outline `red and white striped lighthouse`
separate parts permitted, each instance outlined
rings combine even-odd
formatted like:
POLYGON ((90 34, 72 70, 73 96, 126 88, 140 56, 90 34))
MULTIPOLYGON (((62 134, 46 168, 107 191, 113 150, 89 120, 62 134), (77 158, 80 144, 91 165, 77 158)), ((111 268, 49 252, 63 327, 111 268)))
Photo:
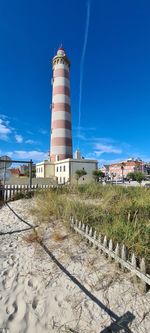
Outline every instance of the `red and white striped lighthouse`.
POLYGON ((63 48, 59 48, 56 55, 53 59, 53 78, 52 83, 53 87, 52 92, 52 107, 51 130, 51 143, 50 160, 53 162, 64 159, 68 158, 72 158, 72 123, 71 116, 70 93, 70 78, 69 80, 70 62, 67 57, 63 48))

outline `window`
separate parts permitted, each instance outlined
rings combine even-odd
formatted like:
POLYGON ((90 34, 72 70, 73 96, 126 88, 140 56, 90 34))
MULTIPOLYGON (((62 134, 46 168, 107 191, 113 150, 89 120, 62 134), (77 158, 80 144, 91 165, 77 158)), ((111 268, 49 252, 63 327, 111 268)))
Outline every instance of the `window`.
POLYGON ((84 182, 84 178, 83 176, 83 180, 84 182))
POLYGON ((63 179, 63 183, 65 184, 65 176, 63 179))
POLYGON ((62 171, 62 167, 60 165, 60 173, 62 171))
POLYGON ((60 184, 62 181, 62 177, 60 177, 60 184))
POLYGON ((58 171, 58 165, 57 167, 57 173, 58 171))
POLYGON ((84 166, 83 169, 84 171, 84 166))
POLYGON ((41 172, 43 172, 43 168, 41 166, 41 172))
POLYGON ((63 170, 65 173, 66 169, 65 164, 63 170))

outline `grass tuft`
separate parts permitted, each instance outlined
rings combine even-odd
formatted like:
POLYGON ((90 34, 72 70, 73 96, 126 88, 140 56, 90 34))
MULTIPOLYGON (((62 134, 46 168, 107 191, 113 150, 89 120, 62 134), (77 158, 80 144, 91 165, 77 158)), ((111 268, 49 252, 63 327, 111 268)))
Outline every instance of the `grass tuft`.
POLYGON ((137 255, 146 257, 149 262, 150 260, 150 189, 139 187, 127 187, 109 185, 104 186, 99 184, 92 184, 65 186, 63 188, 56 190, 51 189, 44 192, 40 192, 35 195, 36 199, 36 206, 32 209, 32 213, 36 216, 39 222, 44 223, 51 222, 55 219, 60 220, 66 223, 68 222, 71 215, 72 215, 77 219, 95 228, 97 232, 110 238, 115 242, 124 243, 130 251, 134 251, 137 255))
POLYGON ((65 240, 67 237, 67 235, 63 235, 59 232, 55 232, 52 237, 54 241, 57 241, 55 242, 59 241, 58 242, 61 241, 65 240))
POLYGON ((32 243, 42 242, 42 236, 41 236, 35 231, 32 232, 26 236, 23 237, 23 240, 26 241, 26 242, 31 244, 32 243))

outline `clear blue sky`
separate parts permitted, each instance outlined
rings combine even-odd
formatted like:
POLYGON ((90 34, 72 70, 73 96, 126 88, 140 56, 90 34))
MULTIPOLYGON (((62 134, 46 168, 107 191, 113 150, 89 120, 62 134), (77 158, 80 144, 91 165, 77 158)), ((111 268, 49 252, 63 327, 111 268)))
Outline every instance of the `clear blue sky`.
POLYGON ((73 124, 73 140, 74 152, 77 147, 79 137, 79 144, 83 155, 87 157, 97 157, 100 163, 106 163, 110 161, 121 160, 128 157, 141 157, 146 160, 150 159, 149 147, 150 131, 150 0, 128 0, 124 1, 116 0, 91 0, 88 36, 83 66, 83 79, 81 111, 81 123, 80 136, 78 132, 80 65, 84 42, 87 10, 87 1, 81 0, 59 0, 55 1, 49 0, 0 0, 0 119, 0 155, 7 154, 14 158, 31 158, 35 161, 42 160, 49 149, 50 125, 51 81, 51 60, 60 44, 62 43, 71 62, 71 93, 73 124))

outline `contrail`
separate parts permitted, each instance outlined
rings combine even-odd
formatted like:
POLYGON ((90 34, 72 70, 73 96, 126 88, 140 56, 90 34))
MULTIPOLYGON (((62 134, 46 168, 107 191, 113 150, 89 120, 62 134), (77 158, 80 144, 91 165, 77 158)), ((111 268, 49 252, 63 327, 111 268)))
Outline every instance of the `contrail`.
MULTIPOLYGON (((83 48, 81 57, 80 66, 80 75, 79 92, 79 111, 78 128, 78 141, 80 137, 80 133, 81 115, 81 111, 82 95, 83 77, 83 71, 85 56, 87 45, 88 33, 89 29, 90 13, 90 7, 91 5, 90 0, 87 3, 87 10, 86 21, 85 32, 83 48)), ((79 145, 79 140, 78 142, 78 147, 79 145)))

